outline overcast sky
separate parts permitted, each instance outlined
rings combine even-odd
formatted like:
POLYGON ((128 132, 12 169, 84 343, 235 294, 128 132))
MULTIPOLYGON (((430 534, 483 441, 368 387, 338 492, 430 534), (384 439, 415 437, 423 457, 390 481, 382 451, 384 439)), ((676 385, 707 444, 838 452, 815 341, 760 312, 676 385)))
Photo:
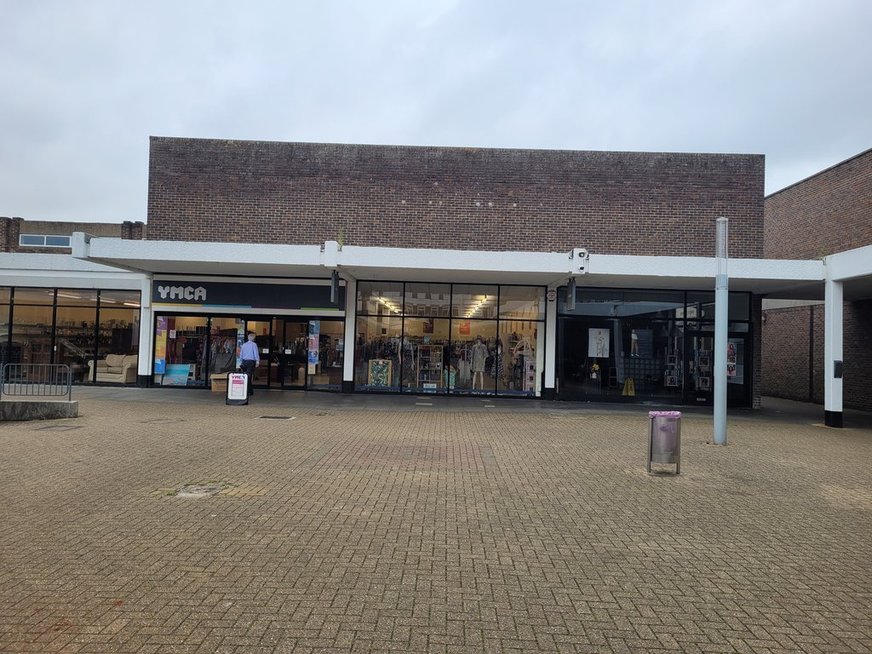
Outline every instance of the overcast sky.
POLYGON ((551 2, 467 0, 234 1, 0 0, 0 215, 31 219, 101 221, 146 220, 148 135, 291 141, 596 150, 765 153, 768 194, 872 147, 872 3, 868 0, 620 0, 551 2))

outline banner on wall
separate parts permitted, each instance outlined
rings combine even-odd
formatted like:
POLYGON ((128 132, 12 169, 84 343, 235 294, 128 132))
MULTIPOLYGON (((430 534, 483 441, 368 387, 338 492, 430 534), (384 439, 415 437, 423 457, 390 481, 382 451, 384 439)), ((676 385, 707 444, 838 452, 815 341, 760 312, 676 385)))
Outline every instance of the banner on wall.
POLYGON ((309 323, 308 350, 308 374, 312 375, 316 374, 317 366, 319 362, 320 330, 320 321, 312 319, 309 323))

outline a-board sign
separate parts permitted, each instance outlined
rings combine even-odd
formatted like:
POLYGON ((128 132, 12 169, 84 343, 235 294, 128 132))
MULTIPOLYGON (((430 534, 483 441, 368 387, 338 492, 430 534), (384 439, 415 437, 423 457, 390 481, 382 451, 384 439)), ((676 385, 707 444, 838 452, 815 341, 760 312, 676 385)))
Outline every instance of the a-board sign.
POLYGON ((227 387, 226 404, 248 404, 248 375, 244 373, 229 373, 227 379, 227 387))

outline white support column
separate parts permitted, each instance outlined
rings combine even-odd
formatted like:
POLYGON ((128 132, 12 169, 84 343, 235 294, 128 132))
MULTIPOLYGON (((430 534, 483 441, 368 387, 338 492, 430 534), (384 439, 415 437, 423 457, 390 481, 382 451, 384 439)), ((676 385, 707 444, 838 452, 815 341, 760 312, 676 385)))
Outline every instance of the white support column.
POLYGON ((354 388, 354 370, 356 335, 356 280, 346 280, 345 293, 346 291, 345 306, 345 338, 343 368, 343 380, 342 387, 343 392, 353 392, 354 388))
POLYGON ((556 345, 557 323, 557 307, 556 290, 549 287, 548 292, 554 292, 555 300, 546 300, 545 345, 545 382, 542 396, 546 399, 555 399, 556 395, 556 366, 557 350, 556 345))
POLYGON ((152 305, 152 276, 150 275, 143 279, 141 286, 139 340, 137 367, 138 385, 146 385, 151 377, 153 366, 153 357, 154 319, 152 305))
POLYGON ((825 425, 832 427, 843 427, 843 385, 842 372, 843 350, 843 291, 842 282, 827 280, 825 284, 825 336, 824 340, 825 398, 825 425))

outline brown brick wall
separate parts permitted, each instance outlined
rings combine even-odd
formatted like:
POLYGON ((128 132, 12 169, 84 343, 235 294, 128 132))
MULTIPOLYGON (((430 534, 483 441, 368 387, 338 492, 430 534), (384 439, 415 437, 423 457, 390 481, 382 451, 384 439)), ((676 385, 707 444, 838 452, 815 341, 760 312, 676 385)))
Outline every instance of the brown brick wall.
POLYGON ((767 197, 765 201, 765 226, 764 237, 766 258, 802 259, 814 259, 850 249, 872 244, 872 148, 840 164, 767 197))
POLYGON ((762 343, 762 297, 754 295, 751 299, 751 315, 753 332, 752 339, 752 354, 753 358, 752 379, 752 396, 751 400, 752 408, 760 408, 761 404, 762 388, 762 359, 761 355, 762 343))
MULTIPOLYGON (((763 394, 801 401, 824 402, 824 305, 767 310, 763 329, 763 394), (813 341, 813 349, 809 351, 810 334, 813 341), (810 318, 813 322, 812 333, 809 324, 810 318), (809 389, 809 375, 813 381, 809 389)), ((843 343, 844 378, 843 383, 843 404, 845 408, 872 411, 872 299, 859 302, 845 303, 843 311, 844 324, 843 343)))
POLYGON ((153 137, 151 141, 148 206, 148 239, 315 244, 337 239, 351 245, 497 250, 565 251, 582 246, 595 253, 628 254, 714 255, 715 219, 722 214, 730 218, 732 257, 762 257, 764 157, 757 155, 590 152, 255 142, 153 137))
MULTIPOLYGON (((765 201, 765 256, 771 258, 814 258, 872 244, 872 148, 814 176, 767 197, 765 201)), ((813 377, 812 401, 822 403, 824 399, 824 310, 821 305, 811 309, 814 315, 815 342, 811 357, 808 352, 807 325, 803 336, 797 332, 795 322, 808 322, 809 308, 767 311, 767 322, 764 328, 764 393, 794 399, 809 400, 808 375, 813 377), (800 337, 805 339, 805 347, 792 347, 800 337)), ((845 302, 843 316, 843 354, 845 370, 843 385, 843 403, 845 408, 872 410, 872 300, 845 302)))
POLYGON ((55 254, 71 252, 70 248, 49 248, 19 247, 19 240, 20 234, 69 235, 76 231, 84 232, 100 237, 109 237, 135 239, 142 239, 146 229, 145 225, 141 222, 126 221, 122 223, 91 223, 29 220, 25 220, 19 217, 0 217, 0 251, 7 252, 36 253, 46 253, 55 254))
POLYGON ((846 304, 844 310, 844 333, 843 337, 844 377, 843 387, 845 407, 868 411, 872 411, 872 299, 846 304))
POLYGON ((22 219, 18 217, 0 217, 0 246, 3 252, 15 252, 18 248, 19 236, 21 232, 21 227, 22 219))
MULTIPOLYGON (((762 362, 763 370, 762 389, 764 394, 801 401, 817 401, 810 396, 809 375, 813 373, 809 363, 810 317, 815 311, 822 316, 823 308, 805 306, 766 310, 762 333, 762 362)), ((819 331, 816 321, 814 325, 815 335, 819 331)), ((824 326, 821 319, 820 330, 824 326)))

